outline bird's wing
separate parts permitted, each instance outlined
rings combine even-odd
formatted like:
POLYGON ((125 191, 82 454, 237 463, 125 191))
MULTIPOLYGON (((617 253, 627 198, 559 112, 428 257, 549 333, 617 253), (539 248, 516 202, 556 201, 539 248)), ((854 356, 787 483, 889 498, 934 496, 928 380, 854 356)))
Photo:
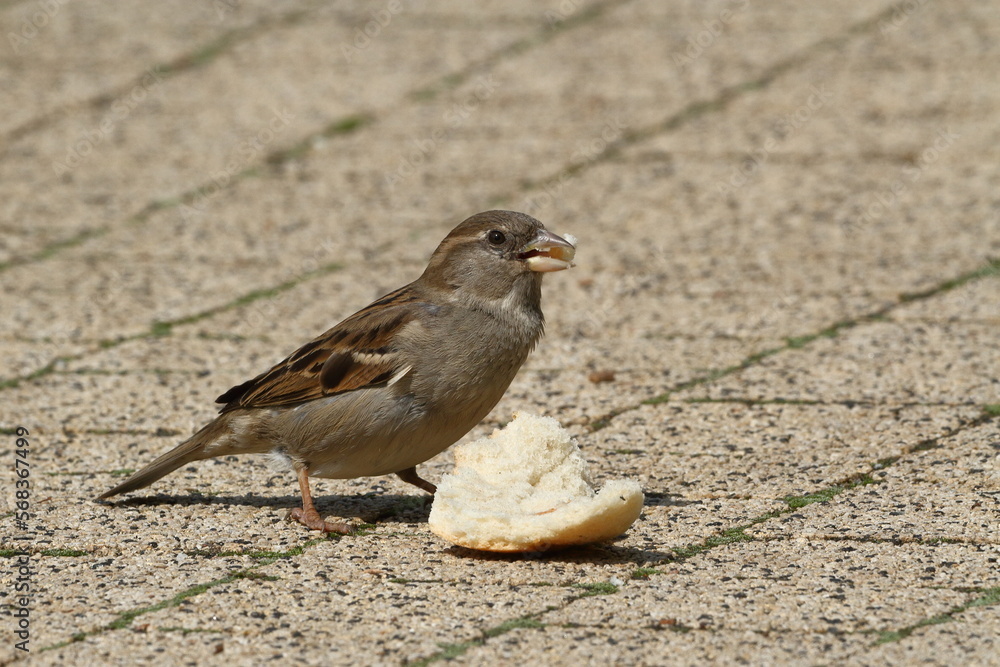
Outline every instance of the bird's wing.
POLYGON ((425 310, 408 286, 388 295, 355 314, 308 343, 266 372, 229 390, 217 398, 215 402, 224 404, 220 412, 243 408, 286 406, 330 395, 382 384, 393 384, 407 374, 410 368, 398 350, 398 333, 425 310))

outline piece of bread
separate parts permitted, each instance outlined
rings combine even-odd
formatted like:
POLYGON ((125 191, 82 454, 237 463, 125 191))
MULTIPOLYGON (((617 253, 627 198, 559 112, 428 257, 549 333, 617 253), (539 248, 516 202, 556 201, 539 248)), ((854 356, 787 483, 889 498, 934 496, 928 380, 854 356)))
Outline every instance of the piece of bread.
POLYGON ((623 533, 639 516, 644 498, 638 483, 630 480, 609 481, 597 494, 592 487, 584 457, 569 435, 555 419, 518 413, 508 425, 487 437, 455 448, 455 471, 444 476, 437 488, 429 518, 429 526, 435 534, 456 545, 479 550, 506 552, 540 551, 609 540, 623 533))

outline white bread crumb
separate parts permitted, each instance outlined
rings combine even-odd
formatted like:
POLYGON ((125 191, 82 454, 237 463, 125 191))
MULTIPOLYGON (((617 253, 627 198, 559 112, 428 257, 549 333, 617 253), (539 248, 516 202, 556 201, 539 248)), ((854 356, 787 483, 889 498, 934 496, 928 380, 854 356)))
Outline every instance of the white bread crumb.
POLYGON ((429 518, 429 526, 435 534, 456 545, 479 550, 509 552, 538 551, 609 540, 623 533, 639 517, 644 499, 639 483, 629 480, 613 480, 595 493, 588 474, 585 460, 577 445, 555 419, 519 413, 505 428, 496 430, 491 436, 455 448, 455 471, 445 475, 438 486, 429 518))

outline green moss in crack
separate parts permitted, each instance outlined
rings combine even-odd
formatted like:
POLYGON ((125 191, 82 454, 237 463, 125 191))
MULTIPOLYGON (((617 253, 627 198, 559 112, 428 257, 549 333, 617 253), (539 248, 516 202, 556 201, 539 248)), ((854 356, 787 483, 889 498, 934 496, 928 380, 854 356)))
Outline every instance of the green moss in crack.
POLYGON ((791 509, 798 509, 817 502, 827 502, 837 495, 843 492, 845 488, 835 486, 816 492, 799 496, 787 496, 783 499, 791 509))
POLYGON ((525 616, 518 618, 508 620, 492 628, 488 629, 483 633, 484 637, 489 638, 496 637, 517 629, 540 629, 544 628, 544 624, 530 616, 525 616))
POLYGON ((172 331, 173 324, 169 322, 159 321, 154 321, 148 334, 154 337, 162 337, 170 335, 172 331))
POLYGON ((753 537, 745 533, 745 526, 742 526, 726 530, 720 535, 709 537, 704 544, 710 548, 717 546, 732 544, 737 543, 754 541, 753 537))
POLYGON ((819 337, 819 334, 811 334, 795 337, 789 337, 785 338, 786 346, 790 349, 801 349, 819 337))
POLYGON ((426 658, 409 663, 413 667, 422 667, 440 661, 449 661, 462 655, 472 648, 482 646, 487 639, 497 637, 517 629, 538 629, 546 627, 531 615, 527 615, 514 619, 510 619, 491 628, 484 630, 480 638, 451 644, 439 643, 440 651, 426 658))
POLYGON ((641 567, 631 573, 630 578, 634 580, 646 580, 655 575, 661 574, 661 571, 654 568, 645 567, 641 567))
POLYGON ((376 525, 369 523, 362 523, 353 527, 347 536, 355 537, 364 536, 372 534, 375 532, 376 525))
POLYGON ((671 548, 675 555, 674 560, 685 560, 719 546, 743 542, 749 542, 754 540, 753 537, 745 533, 745 529, 750 526, 767 519, 761 518, 752 522, 746 526, 742 526, 729 529, 718 535, 712 536, 708 538, 700 544, 671 548))
POLYGON ((931 546, 936 546, 942 544, 964 544, 966 541, 956 538, 940 537, 938 538, 926 538, 913 540, 913 543, 921 544, 931 546))
POLYGON ((982 411, 985 416, 991 418, 996 417, 1000 417, 1000 404, 987 404, 982 406, 982 411))
POLYGON ((899 294, 899 302, 904 303, 925 299, 951 290, 978 279, 1000 275, 1000 258, 992 259, 984 266, 970 272, 946 281, 926 290, 919 292, 899 294))
POLYGON ((409 664, 415 667, 422 667, 442 660, 449 661, 462 655, 472 648, 482 645, 482 640, 468 641, 450 644, 439 643, 441 651, 427 658, 410 663, 409 664))
POLYGON ((625 408, 614 410, 599 418, 589 423, 589 428, 591 432, 596 432, 608 426, 614 418, 625 412, 629 411, 636 408, 625 408))
POLYGON ((995 605, 1000 603, 1000 587, 979 589, 975 592, 982 594, 976 598, 962 605, 957 606, 946 612, 922 620, 898 630, 882 632, 873 644, 873 646, 899 641, 908 637, 920 628, 954 621, 956 616, 972 608, 995 605))
POLYGON ((85 551, 68 549, 48 549, 40 551, 41 556, 58 557, 77 557, 89 555, 89 553, 85 551))
POLYGON ((592 596, 613 594, 619 592, 619 587, 611 582, 598 582, 594 583, 581 583, 573 584, 572 587, 586 591, 580 597, 588 597, 592 596))
POLYGON ((665 393, 642 401, 642 405, 656 405, 668 402, 670 399, 672 392, 667 392, 665 393))
POLYGON ((610 425, 611 421, 611 418, 601 418, 590 423, 589 427, 592 433, 603 429, 610 425))
POLYGON ((882 483, 867 474, 862 474, 847 482, 842 484, 832 486, 816 492, 800 496, 786 496, 784 499, 790 509, 798 509, 817 502, 826 502, 843 492, 857 487, 882 483))
MULTIPOLYGON (((301 158, 310 152, 316 144, 317 137, 329 138, 349 134, 376 121, 373 116, 366 114, 355 114, 332 121, 317 134, 311 135, 287 148, 275 150, 266 157, 265 162, 272 166, 278 166, 301 158)), ((249 175, 248 171, 240 176, 249 175)))

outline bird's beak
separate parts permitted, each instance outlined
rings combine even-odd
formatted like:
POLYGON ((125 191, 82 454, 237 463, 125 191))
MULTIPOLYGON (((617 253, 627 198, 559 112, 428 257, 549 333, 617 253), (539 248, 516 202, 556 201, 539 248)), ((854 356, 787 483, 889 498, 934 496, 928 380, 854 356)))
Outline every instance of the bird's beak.
POLYGON ((562 270, 572 267, 576 248, 574 244, 546 230, 542 229, 535 238, 523 247, 519 252, 518 257, 525 262, 530 270, 538 272, 550 272, 562 270))

